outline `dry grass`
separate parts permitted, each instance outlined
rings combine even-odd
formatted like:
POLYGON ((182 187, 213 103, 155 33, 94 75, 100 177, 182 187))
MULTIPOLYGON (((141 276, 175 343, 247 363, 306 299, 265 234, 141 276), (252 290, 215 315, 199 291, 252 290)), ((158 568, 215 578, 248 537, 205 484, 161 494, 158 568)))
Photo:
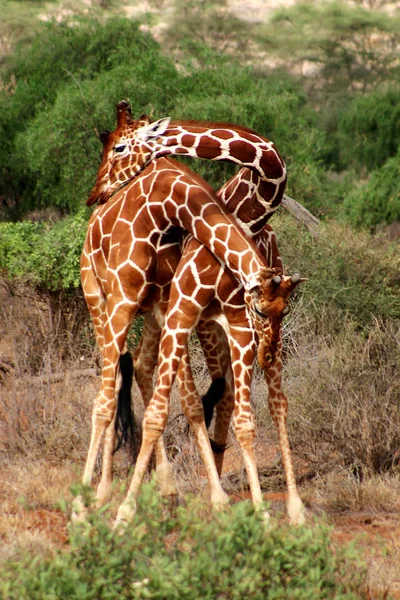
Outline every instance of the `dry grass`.
POLYGON ((356 480, 347 470, 339 469, 335 472, 332 472, 323 477, 317 478, 312 482, 309 492, 313 497, 315 503, 324 506, 328 506, 331 511, 345 512, 350 511, 354 512, 387 513, 394 512, 400 508, 400 474, 374 475, 361 482, 356 480))
POLYGON ((399 464, 400 432, 400 413, 397 400, 400 396, 400 382, 398 375, 400 360, 400 327, 394 323, 375 320, 367 331, 360 333, 349 323, 343 322, 343 329, 337 334, 328 336, 303 333, 297 350, 289 356, 285 370, 286 388, 290 401, 290 415, 293 445, 309 461, 320 465, 335 458, 353 470, 360 477, 375 473, 384 473, 399 464))
MULTIPOLYGON (((312 514, 328 513, 332 519, 339 542, 349 541, 363 529, 358 521, 353 528, 334 520, 356 514, 370 513, 374 520, 393 513, 399 506, 400 477, 397 473, 372 475, 378 464, 383 471, 398 460, 400 419, 394 408, 394 399, 399 397, 399 383, 395 376, 399 358, 399 331, 393 326, 376 321, 364 337, 345 323, 341 332, 317 335, 315 320, 310 315, 312 311, 300 302, 285 326, 285 358, 284 387, 290 403, 290 431, 297 471, 314 470, 315 479, 303 486, 302 494, 312 514), (332 472, 323 472, 328 461, 334 465, 332 472)), ((0 388, 0 561, 15 558, 27 549, 35 554, 43 554, 65 543, 67 535, 67 516, 59 508, 60 499, 71 499, 70 486, 80 480, 89 441, 92 403, 98 390, 99 378, 73 379, 68 374, 69 370, 96 365, 95 353, 77 344, 76 352, 63 362, 50 353, 58 341, 46 346, 41 335, 36 340, 39 355, 26 357, 35 352, 34 333, 26 340, 26 330, 34 325, 25 309, 19 312, 9 304, 2 326, 4 335, 1 351, 13 356, 14 368, 0 388), (63 380, 49 384, 34 377, 49 372, 61 371, 67 373, 63 380)), ((199 493, 205 482, 205 474, 180 406, 178 394, 174 389, 171 400, 171 416, 164 436, 180 492, 199 493)), ((383 538, 369 555, 371 588, 385 590, 388 584, 395 590, 396 572, 400 572, 400 552, 393 532, 400 526, 397 518, 390 532, 379 520, 374 533, 383 538)), ((276 430, 269 416, 267 402, 268 392, 261 373, 257 369, 251 392, 257 428, 257 452, 260 468, 266 468, 279 461, 276 430)), ((116 484, 113 504, 116 508, 124 492, 132 464, 128 451, 117 453, 115 461, 116 484)), ((194 341, 192 348, 193 370, 200 395, 205 392, 210 382, 199 345, 194 341)), ((224 473, 241 472, 243 468, 241 453, 231 430, 224 473)), ((135 413, 140 421, 144 412, 139 399, 135 404, 135 413)), ((281 480, 276 480, 277 489, 284 491, 281 480)), ((139 394, 135 385, 132 396, 137 399, 139 394)), ((233 498, 237 497, 237 488, 230 490, 233 498)), ((266 489, 272 489, 266 480, 266 489)))

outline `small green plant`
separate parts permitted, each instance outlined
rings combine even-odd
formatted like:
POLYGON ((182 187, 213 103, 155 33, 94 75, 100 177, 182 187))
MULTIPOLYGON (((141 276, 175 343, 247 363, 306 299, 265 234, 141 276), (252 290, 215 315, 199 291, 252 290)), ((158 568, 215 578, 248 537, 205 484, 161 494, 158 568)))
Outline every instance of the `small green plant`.
POLYGON ((57 598, 83 600, 139 599, 188 600, 225 598, 230 600, 301 599, 310 600, 363 598, 365 571, 353 549, 332 551, 328 528, 322 524, 298 528, 274 525, 267 529, 260 515, 256 514, 249 503, 240 503, 219 514, 210 514, 208 509, 198 501, 190 501, 187 507, 180 507, 173 518, 160 501, 153 484, 144 487, 134 523, 118 534, 112 531, 107 523, 105 514, 91 514, 88 521, 71 529, 70 547, 47 558, 34 558, 27 556, 18 562, 3 565, 0 593, 3 600, 48 600, 57 598))

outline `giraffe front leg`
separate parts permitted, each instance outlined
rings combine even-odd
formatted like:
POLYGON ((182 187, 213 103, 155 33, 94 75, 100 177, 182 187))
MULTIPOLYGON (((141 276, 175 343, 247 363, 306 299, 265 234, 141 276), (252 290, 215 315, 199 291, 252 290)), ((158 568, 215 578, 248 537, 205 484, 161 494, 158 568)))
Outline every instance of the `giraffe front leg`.
POLYGON ((115 527, 131 522, 135 514, 137 499, 143 479, 148 468, 152 452, 154 451, 157 442, 164 431, 168 419, 169 409, 169 399, 172 386, 174 382, 184 348, 183 344, 179 343, 179 337, 170 333, 170 327, 166 324, 160 344, 159 355, 158 376, 154 393, 144 413, 143 426, 143 434, 141 447, 135 467, 133 477, 126 497, 118 510, 115 527))
POLYGON ((152 453, 160 436, 161 436, 165 428, 168 417, 169 391, 166 395, 166 390, 159 391, 158 386, 153 396, 145 411, 143 423, 143 434, 141 448, 136 463, 132 480, 126 497, 123 503, 119 507, 115 524, 115 528, 122 524, 127 524, 131 522, 136 512, 136 504, 142 482, 147 471, 152 453))
POLYGON ((265 375, 269 391, 269 408, 271 416, 277 428, 288 493, 287 500, 287 507, 290 523, 294 525, 300 525, 305 523, 305 508, 298 492, 295 476, 287 428, 287 421, 288 401, 281 388, 281 352, 279 350, 275 359, 274 365, 265 371, 265 375))
MULTIPOLYGON (((238 332, 231 327, 231 346, 232 368, 234 376, 235 391, 234 424, 236 437, 241 447, 245 467, 248 479, 253 504, 256 510, 262 510, 263 500, 259 479, 254 448, 255 431, 250 400, 250 392, 255 346, 254 333, 250 330, 246 332, 238 332)), ((270 514, 264 510, 263 514, 265 521, 269 522, 270 514)))

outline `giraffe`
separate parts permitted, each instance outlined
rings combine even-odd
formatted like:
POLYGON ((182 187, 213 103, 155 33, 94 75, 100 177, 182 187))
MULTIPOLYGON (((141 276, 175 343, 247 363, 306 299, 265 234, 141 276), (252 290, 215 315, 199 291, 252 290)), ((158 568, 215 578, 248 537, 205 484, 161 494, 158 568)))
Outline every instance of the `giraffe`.
MULTIPOLYGON (((280 333, 280 324, 279 317, 282 318, 282 317, 285 313, 287 310, 287 298, 289 295, 291 291, 299 281, 301 279, 290 278, 285 280, 285 276, 280 276, 276 275, 276 271, 277 270, 273 270, 272 273, 275 273, 275 276, 272 278, 270 278, 269 283, 265 287, 263 291, 265 293, 267 292, 267 288, 269 284, 269 287, 271 288, 271 284, 275 291, 279 289, 280 287, 279 293, 275 293, 275 298, 273 297, 274 295, 271 289, 269 291, 271 297, 268 301, 267 303, 271 310, 271 306, 273 305, 273 301, 274 301, 276 305, 278 296, 279 296, 282 303, 281 309, 281 314, 279 314, 279 309, 275 308, 276 312, 277 311, 275 316, 271 316, 270 319, 271 321, 277 321, 278 327, 278 336, 274 343, 275 343, 274 351, 272 352, 276 352, 279 354, 280 350, 279 346, 281 342, 280 341, 279 337, 280 333), (283 301, 282 302, 282 297, 284 297, 283 301), (282 281, 282 285, 280 285, 281 283, 282 281), (278 318, 278 322, 277 320, 277 316, 278 318)), ((253 462, 253 458, 248 458, 247 463, 248 461, 248 466, 250 469, 251 472, 251 463, 253 462)), ((277 389, 280 385, 280 372, 278 368, 277 370, 278 374, 279 384, 277 387, 277 389)), ((265 357, 262 352, 260 353, 259 351, 259 358, 260 356, 263 361, 265 357)), ((271 384, 270 386, 271 381, 275 381, 276 377, 275 379, 270 376, 270 381, 269 386, 271 390, 271 384)), ((299 521, 300 520, 298 515, 291 520, 295 520, 299 521)), ((204 248, 200 246, 200 252, 205 250, 204 248)), ((274 401, 270 402, 270 406, 274 406, 274 401)), ((220 269, 220 264, 219 266, 216 262, 217 270, 220 269)), ((259 503, 260 501, 260 495, 259 493, 259 497, 257 502, 259 503)), ((281 271, 281 263, 278 270, 281 271)), ((279 390, 276 389, 275 392, 277 392, 278 390, 278 395, 279 397, 279 390)), ((171 372, 174 373, 174 368, 172 368, 171 372)), ((255 479, 254 474, 254 469, 253 472, 253 479, 255 479)), ((265 336, 265 331, 261 334, 265 336)), ((282 399, 279 401, 281 405, 282 403, 282 399)), ((236 405, 240 407, 240 402, 236 405)), ((278 421, 282 420, 279 416, 278 421)), ((197 243, 196 240, 191 241, 197 243)), ((209 286, 210 290, 213 286, 209 286)), ((296 502, 292 503, 292 505, 297 503, 296 502)), ((124 509, 126 509, 126 502, 125 505, 124 509)), ((232 277, 230 277, 231 282, 232 281, 232 277)), ((268 380, 268 373, 267 375, 267 382, 268 380)), ((253 314, 253 320, 254 318, 254 312, 253 314)), ((269 361, 271 357, 269 355, 269 361)), ((183 363, 185 363, 185 360, 183 360, 183 363)), ((272 395, 270 393, 270 399, 272 395)), ((276 411, 278 413, 280 409, 276 411)), ((286 409, 282 411, 284 413, 286 409)), ((279 429, 279 424, 278 426, 278 431, 279 429)), ((242 296, 243 298, 243 294, 242 292, 242 296)), ((221 310, 220 308, 220 312, 222 312, 221 310)), ((284 399, 285 401, 286 403, 286 399, 284 399)), ((215 283, 215 279, 214 282, 212 283, 215 283)), ((246 452, 248 453, 247 449, 246 452)), ((243 306, 245 306, 244 303, 243 306)), ((285 429, 285 427, 282 428, 285 429)), ((259 319, 259 314, 258 317, 259 319)), ((289 462, 290 464, 290 459, 289 462)), ((293 479, 294 481, 294 476, 293 479)), ((294 485, 295 487, 295 482, 294 485)), ((288 488, 290 487, 289 485, 288 488)))
POLYGON ((119 189, 134 177, 153 160, 170 155, 186 155, 191 157, 219 161, 228 161, 243 167, 221 190, 219 196, 230 213, 240 221, 245 232, 251 236, 260 232, 267 221, 280 204, 285 189, 287 176, 285 163, 273 143, 250 129, 234 124, 175 120, 164 118, 151 123, 148 116, 142 115, 138 121, 133 121, 130 104, 122 100, 117 106, 118 125, 115 131, 101 133, 101 140, 103 144, 103 157, 98 172, 96 183, 87 201, 88 206, 96 203, 103 204, 119 189))

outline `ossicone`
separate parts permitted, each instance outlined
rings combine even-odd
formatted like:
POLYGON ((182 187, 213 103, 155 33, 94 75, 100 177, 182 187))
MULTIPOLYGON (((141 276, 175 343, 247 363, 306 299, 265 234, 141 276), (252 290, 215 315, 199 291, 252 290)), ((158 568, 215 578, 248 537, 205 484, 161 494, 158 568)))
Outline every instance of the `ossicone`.
POLYGON ((117 115, 118 126, 122 126, 131 124, 133 122, 132 111, 131 107, 128 101, 122 100, 116 105, 117 115))

